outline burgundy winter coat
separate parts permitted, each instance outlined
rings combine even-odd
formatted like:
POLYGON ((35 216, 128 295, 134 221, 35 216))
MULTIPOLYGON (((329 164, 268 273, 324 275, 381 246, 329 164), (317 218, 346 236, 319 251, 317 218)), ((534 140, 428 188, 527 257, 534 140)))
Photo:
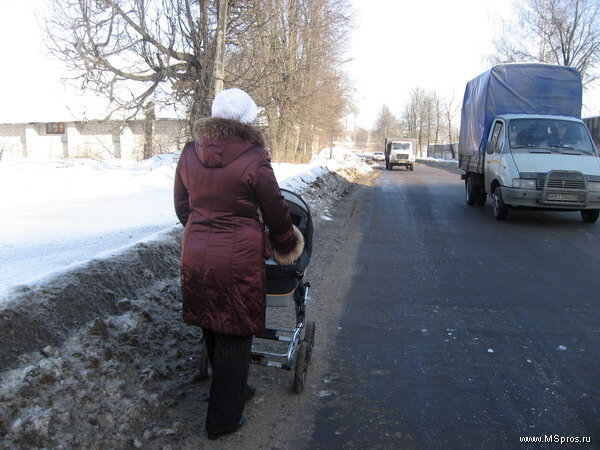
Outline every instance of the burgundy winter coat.
POLYGON ((265 287, 266 280, 264 260, 269 257, 272 248, 286 263, 295 260, 302 251, 302 236, 292 224, 287 206, 278 186, 262 136, 254 127, 234 120, 213 118, 199 120, 193 129, 197 140, 186 144, 178 162, 175 178, 174 197, 177 216, 185 227, 182 247, 181 272, 184 322, 225 334, 247 336, 263 332, 265 327, 266 292, 265 287), (258 207, 262 213, 264 223, 268 225, 270 236, 266 238, 259 218, 258 207))

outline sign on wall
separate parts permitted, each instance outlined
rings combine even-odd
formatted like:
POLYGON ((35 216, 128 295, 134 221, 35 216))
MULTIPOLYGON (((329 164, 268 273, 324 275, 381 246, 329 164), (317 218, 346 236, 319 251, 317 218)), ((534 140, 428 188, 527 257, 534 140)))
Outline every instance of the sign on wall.
POLYGON ((65 123, 63 122, 48 122, 50 123, 46 123, 46 134, 65 134, 65 123))

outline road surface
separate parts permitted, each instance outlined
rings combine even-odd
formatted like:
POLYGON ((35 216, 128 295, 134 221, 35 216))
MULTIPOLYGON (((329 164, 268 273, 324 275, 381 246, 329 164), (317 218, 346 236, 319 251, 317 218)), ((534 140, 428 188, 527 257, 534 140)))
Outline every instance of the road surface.
POLYGON ((324 377, 310 448, 507 448, 520 446, 521 437, 585 442, 576 448, 596 448, 600 443, 600 299, 598 277, 600 273, 600 224, 583 224, 578 213, 512 211, 507 222, 494 221, 489 200, 485 207, 468 207, 464 200, 464 188, 457 174, 419 164, 413 173, 402 169, 382 171, 372 187, 365 188, 355 208, 357 215, 348 233, 358 235, 355 257, 347 269, 352 277, 341 296, 343 307, 329 360, 330 372, 324 377))

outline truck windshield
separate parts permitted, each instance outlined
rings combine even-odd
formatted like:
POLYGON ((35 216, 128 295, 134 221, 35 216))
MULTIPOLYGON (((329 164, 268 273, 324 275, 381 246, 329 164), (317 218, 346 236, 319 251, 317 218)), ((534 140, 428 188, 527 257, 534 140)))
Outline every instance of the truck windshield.
POLYGON ((509 124, 509 139, 511 149, 515 150, 519 149, 534 152, 540 152, 574 154, 595 154, 595 150, 587 132, 582 123, 568 121, 564 120, 546 119, 512 119, 509 124))
POLYGON ((392 150, 410 150, 410 143, 393 142, 392 145, 392 150))

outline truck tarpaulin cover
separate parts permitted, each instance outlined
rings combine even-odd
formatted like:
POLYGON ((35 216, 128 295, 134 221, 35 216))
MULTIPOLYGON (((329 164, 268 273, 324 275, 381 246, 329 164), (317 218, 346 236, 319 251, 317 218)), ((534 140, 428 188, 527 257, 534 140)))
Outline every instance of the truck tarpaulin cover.
POLYGON ((494 117, 504 114, 541 114, 560 115, 581 118, 582 88, 580 73, 572 67, 530 63, 528 64, 507 64, 495 66, 467 83, 462 107, 459 146, 459 154, 474 154, 485 151, 485 143, 494 117))

